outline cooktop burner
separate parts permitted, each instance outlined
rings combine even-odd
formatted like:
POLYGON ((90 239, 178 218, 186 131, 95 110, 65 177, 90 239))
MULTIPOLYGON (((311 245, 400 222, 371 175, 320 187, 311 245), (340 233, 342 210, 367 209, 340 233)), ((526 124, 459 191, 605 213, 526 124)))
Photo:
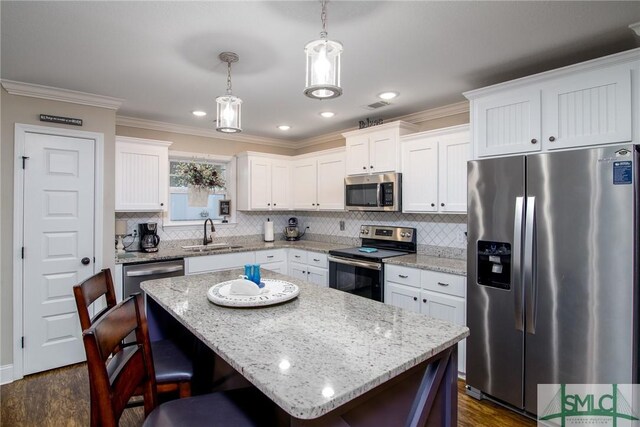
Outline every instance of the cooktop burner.
POLYGON ((349 248, 336 250, 332 250, 328 253, 335 256, 339 256, 347 258, 355 258, 373 260, 381 260, 387 258, 409 254, 410 252, 390 250, 384 249, 379 249, 375 252, 364 252, 360 251, 361 247, 355 247, 349 248))

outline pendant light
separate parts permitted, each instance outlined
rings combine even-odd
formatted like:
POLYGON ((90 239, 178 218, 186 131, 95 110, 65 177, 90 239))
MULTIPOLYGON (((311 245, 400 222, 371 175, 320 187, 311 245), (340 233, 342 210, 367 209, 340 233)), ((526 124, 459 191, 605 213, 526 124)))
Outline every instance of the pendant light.
POLYGON ((308 97, 316 99, 328 99, 337 97, 342 94, 342 89, 340 86, 340 58, 343 48, 341 43, 327 39, 326 22, 326 0, 321 0, 322 10, 321 14, 322 28, 320 35, 320 39, 310 42, 305 46, 306 60, 306 87, 304 93, 308 97))
POLYGON ((220 60, 227 63, 228 68, 227 83, 227 88, 226 95, 220 96, 216 98, 217 110, 217 125, 216 130, 221 132, 230 133, 237 133, 241 132, 241 108, 242 100, 232 94, 231 85, 231 63, 238 62, 239 57, 236 53, 230 52, 222 52, 219 56, 220 60))

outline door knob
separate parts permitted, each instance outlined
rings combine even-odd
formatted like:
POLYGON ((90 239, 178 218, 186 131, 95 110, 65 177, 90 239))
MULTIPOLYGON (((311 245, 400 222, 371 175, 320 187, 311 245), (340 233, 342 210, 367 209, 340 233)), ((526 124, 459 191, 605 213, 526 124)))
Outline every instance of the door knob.
POLYGON ((81 263, 84 265, 87 265, 91 263, 89 262, 91 262, 89 257, 85 257, 81 259, 81 263))

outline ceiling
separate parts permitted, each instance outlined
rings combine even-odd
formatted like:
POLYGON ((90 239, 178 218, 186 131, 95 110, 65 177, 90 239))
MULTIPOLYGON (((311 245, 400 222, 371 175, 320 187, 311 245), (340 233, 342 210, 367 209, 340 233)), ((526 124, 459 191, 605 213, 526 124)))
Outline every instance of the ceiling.
POLYGON ((317 38, 320 30, 320 2, 311 1, 229 1, 183 2, 147 1, 67 2, 1 1, 1 78, 121 98, 125 100, 117 115, 210 129, 215 128, 215 97, 226 92, 226 64, 217 59, 221 51, 235 51, 241 59, 232 69, 233 93, 243 99, 243 133, 251 135, 297 141, 356 126, 361 118, 392 118, 464 100, 464 91, 640 46, 640 39, 627 26, 640 20, 640 2, 558 1, 506 2, 348 1, 334 0, 328 4, 328 37, 343 42, 342 75, 343 96, 332 100, 315 101, 304 96, 304 43, 317 38), (377 94, 388 89, 401 93, 390 105, 372 112, 362 107, 377 101, 377 94), (190 112, 201 108, 210 114, 204 119, 196 119, 190 112), (337 113, 333 119, 324 119, 318 115, 323 109, 337 113), (284 133, 275 126, 288 123, 292 128, 284 133))

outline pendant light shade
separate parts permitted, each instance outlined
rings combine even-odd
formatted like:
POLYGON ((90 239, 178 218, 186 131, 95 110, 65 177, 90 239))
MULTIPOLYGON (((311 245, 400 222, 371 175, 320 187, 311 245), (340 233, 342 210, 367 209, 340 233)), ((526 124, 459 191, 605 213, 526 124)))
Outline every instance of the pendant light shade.
POLYGON ((231 63, 237 62, 239 59, 238 55, 232 52, 224 52, 219 55, 220 60, 228 63, 227 90, 227 94, 216 98, 217 110, 216 119, 217 117, 217 126, 215 130, 226 133, 237 133, 241 132, 241 108, 242 100, 236 96, 232 95, 231 86, 231 63))
POLYGON ((305 46, 306 62, 306 85, 304 93, 308 97, 316 99, 328 99, 337 97, 342 94, 342 89, 340 86, 340 69, 341 55, 343 48, 342 44, 336 41, 327 40, 326 23, 326 2, 322 0, 322 12, 321 16, 322 24, 322 30, 320 34, 320 39, 310 42, 305 46))

